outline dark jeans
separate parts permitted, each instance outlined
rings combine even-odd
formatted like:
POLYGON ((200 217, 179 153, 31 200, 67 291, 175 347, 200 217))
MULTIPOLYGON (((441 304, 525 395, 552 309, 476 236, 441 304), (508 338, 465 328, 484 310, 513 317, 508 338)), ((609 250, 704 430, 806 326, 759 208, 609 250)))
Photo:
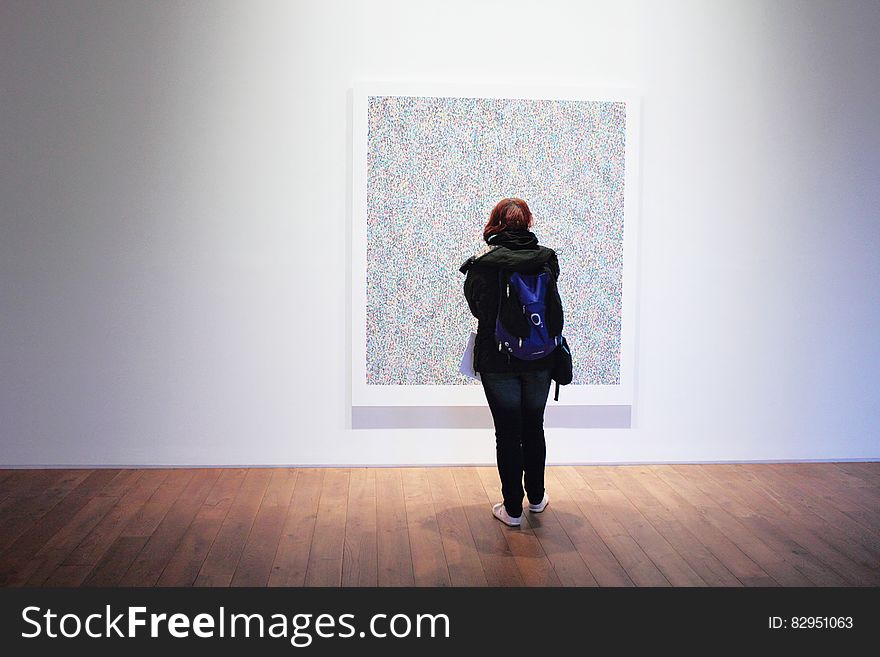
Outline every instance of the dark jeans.
POLYGON ((544 494, 544 472, 546 449, 543 422, 551 381, 550 369, 527 372, 505 373, 480 372, 483 387, 495 425, 497 465, 501 481, 504 505, 509 515, 515 517, 521 515, 523 507, 523 478, 529 503, 540 504, 544 494))

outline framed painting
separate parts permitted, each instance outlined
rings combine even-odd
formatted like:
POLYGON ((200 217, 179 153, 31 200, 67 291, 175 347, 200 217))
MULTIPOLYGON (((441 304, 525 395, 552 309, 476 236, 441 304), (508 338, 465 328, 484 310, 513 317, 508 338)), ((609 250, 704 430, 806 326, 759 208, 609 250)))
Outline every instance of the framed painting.
POLYGON ((470 256, 483 250, 482 230, 496 202, 512 196, 526 200, 532 212, 538 242, 557 251, 561 271, 558 284, 565 311, 565 335, 573 353, 574 379, 552 406, 631 405, 634 389, 637 275, 639 101, 633 90, 554 86, 517 86, 359 81, 353 87, 351 245, 351 406, 474 406, 487 404, 479 382, 459 371, 463 353, 476 321, 465 302, 460 265, 470 256))

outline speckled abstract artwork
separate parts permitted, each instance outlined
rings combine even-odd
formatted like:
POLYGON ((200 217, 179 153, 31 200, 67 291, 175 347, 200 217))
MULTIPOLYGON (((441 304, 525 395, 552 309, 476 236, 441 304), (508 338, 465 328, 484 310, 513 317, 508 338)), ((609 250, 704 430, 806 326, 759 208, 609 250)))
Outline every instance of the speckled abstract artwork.
POLYGON ((468 256, 483 251, 482 230, 494 205, 505 196, 526 199, 534 215, 533 231, 541 243, 557 250, 560 266, 559 288, 565 311, 565 334, 574 355, 574 385, 614 385, 620 383, 623 261, 626 108, 624 102, 407 96, 368 96, 366 241, 367 245, 366 372, 368 385, 480 385, 458 371, 468 334, 477 327, 463 295, 464 275, 457 269, 468 256))

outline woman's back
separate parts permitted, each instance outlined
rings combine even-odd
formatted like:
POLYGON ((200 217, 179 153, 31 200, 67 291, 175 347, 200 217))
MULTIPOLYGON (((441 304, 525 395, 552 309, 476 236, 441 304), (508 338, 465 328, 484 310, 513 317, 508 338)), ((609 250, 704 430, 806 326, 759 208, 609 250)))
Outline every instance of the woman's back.
POLYGON ((521 372, 548 369, 553 366, 554 354, 533 360, 522 360, 510 357, 508 353, 499 350, 495 341, 495 324, 501 298, 501 286, 499 282, 499 271, 516 272, 531 274, 547 271, 552 275, 554 284, 550 286, 547 302, 547 321, 552 336, 561 334, 562 326, 561 304, 555 284, 559 274, 559 266, 556 254, 552 249, 539 245, 536 236, 528 229, 506 229, 492 235, 489 242, 493 249, 481 256, 469 258, 459 270, 468 274, 464 286, 464 292, 471 312, 478 320, 474 362, 475 370, 481 372, 521 372))

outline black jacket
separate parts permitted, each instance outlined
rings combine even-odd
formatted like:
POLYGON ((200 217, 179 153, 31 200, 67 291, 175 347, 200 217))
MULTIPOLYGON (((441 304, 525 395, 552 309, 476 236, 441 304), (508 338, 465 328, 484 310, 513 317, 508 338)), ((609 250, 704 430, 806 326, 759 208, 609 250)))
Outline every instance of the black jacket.
MULTIPOLYGON (((559 267, 557 255, 552 249, 539 245, 536 236, 528 230, 506 230, 489 237, 491 250, 480 256, 472 256, 461 265, 460 271, 467 274, 464 286, 464 294, 471 312, 478 320, 477 336, 475 346, 474 367, 477 372, 518 372, 552 368, 555 357, 555 352, 541 359, 527 361, 518 359, 498 350, 494 334, 500 296, 499 269, 524 273, 537 273, 548 268, 556 281, 559 275, 559 267)), ((552 285, 548 295, 547 322, 551 335, 561 334, 563 325, 562 306, 556 285, 552 285)))

